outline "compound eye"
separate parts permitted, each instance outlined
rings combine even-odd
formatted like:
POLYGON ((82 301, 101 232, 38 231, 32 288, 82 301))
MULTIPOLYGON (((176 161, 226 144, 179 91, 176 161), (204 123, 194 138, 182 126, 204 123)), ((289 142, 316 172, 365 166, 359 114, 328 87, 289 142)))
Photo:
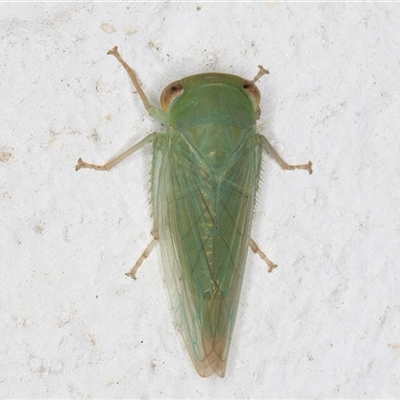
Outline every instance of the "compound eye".
POLYGON ((244 80, 243 85, 243 89, 247 92, 252 96, 257 108, 259 105, 261 96, 259 90, 255 84, 254 82, 248 80, 244 80))
POLYGON ((169 108, 171 103, 178 97, 182 94, 184 90, 181 81, 175 81, 167 86, 163 91, 160 98, 160 103, 162 107, 167 112, 169 108))

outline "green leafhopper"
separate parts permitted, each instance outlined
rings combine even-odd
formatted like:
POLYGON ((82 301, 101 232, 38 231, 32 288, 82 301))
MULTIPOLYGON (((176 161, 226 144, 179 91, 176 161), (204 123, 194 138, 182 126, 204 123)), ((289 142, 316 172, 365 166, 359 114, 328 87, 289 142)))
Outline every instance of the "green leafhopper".
POLYGON ((252 81, 237 76, 220 73, 205 73, 186 77, 167 86, 161 94, 161 109, 151 105, 138 82, 135 72, 123 61, 116 47, 108 52, 116 57, 128 73, 149 114, 167 126, 166 133, 153 132, 124 153, 102 166, 87 163, 79 159, 75 169, 90 168, 98 170, 108 170, 147 144, 152 143, 153 149, 151 192, 154 222, 153 240, 127 275, 136 280, 137 269, 158 242, 160 243, 164 273, 176 320, 196 370, 203 378, 215 374, 224 378, 228 353, 238 306, 248 248, 257 253, 268 263, 270 272, 276 267, 258 247, 250 235, 254 204, 260 175, 262 149, 266 150, 284 170, 304 169, 312 174, 312 162, 302 165, 288 165, 278 154, 265 137, 256 132, 256 122, 260 114, 260 93, 255 83, 267 70, 259 66, 260 71, 252 81))

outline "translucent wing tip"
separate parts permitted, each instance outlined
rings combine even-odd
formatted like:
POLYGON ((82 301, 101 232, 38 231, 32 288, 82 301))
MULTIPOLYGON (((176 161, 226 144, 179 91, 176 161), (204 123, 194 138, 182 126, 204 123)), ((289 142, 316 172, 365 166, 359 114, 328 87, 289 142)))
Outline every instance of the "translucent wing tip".
POLYGON ((202 377, 208 377, 215 374, 222 379, 225 375, 226 367, 227 363, 228 347, 228 343, 227 338, 223 337, 216 341, 215 339, 203 337, 204 353, 205 354, 203 359, 193 359, 194 365, 198 373, 202 377))

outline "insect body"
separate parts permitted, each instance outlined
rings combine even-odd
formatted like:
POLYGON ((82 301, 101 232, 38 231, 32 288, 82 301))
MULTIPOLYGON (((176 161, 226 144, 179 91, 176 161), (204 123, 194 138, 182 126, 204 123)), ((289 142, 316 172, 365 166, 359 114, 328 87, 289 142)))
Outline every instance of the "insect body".
POLYGON ((250 236, 254 202, 260 174, 262 150, 266 149, 284 169, 305 169, 312 173, 311 163, 293 166, 285 163, 271 146, 265 137, 256 133, 256 122, 260 113, 259 107, 260 93, 254 82, 267 71, 261 67, 258 75, 251 81, 232 75, 217 73, 205 73, 184 78, 167 86, 161 96, 161 109, 152 106, 139 85, 135 73, 122 59, 116 47, 108 53, 114 55, 128 72, 149 114, 167 125, 167 133, 152 133, 121 155, 103 166, 85 163, 80 158, 75 169, 86 168, 109 170, 129 155, 149 143, 153 143, 152 180, 152 198, 154 221, 153 240, 128 275, 135 279, 136 270, 159 240, 161 248, 164 272, 177 324, 180 328, 190 356, 199 374, 204 377, 216 374, 222 378, 225 374, 228 352, 237 311, 248 247, 259 254, 269 265, 269 271, 276 267, 257 246, 250 236))

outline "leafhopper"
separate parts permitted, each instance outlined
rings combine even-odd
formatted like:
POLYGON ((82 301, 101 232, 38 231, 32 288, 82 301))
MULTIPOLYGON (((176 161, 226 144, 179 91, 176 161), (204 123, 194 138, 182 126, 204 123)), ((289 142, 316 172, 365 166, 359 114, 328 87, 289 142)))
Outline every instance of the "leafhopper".
POLYGON ((260 174, 262 151, 266 150, 285 170, 303 169, 312 174, 312 162, 301 165, 289 165, 282 159, 264 136, 257 133, 256 122, 260 115, 260 92, 254 82, 269 71, 260 66, 257 76, 252 80, 224 73, 205 73, 186 77, 167 86, 161 94, 161 108, 151 105, 141 87, 135 73, 122 58, 116 46, 107 53, 115 56, 128 73, 146 109, 150 115, 167 126, 165 133, 153 132, 125 152, 104 165, 89 164, 79 159, 75 169, 88 168, 99 170, 109 170, 133 153, 151 143, 153 147, 152 172, 152 202, 154 222, 153 239, 134 266, 126 275, 135 279, 138 268, 158 242, 160 243, 164 273, 177 324, 183 336, 188 351, 199 376, 206 377, 215 374, 222 378, 225 374, 230 343, 238 307, 248 248, 259 255, 268 264, 270 273, 276 266, 259 248, 250 236, 254 205, 260 174))

